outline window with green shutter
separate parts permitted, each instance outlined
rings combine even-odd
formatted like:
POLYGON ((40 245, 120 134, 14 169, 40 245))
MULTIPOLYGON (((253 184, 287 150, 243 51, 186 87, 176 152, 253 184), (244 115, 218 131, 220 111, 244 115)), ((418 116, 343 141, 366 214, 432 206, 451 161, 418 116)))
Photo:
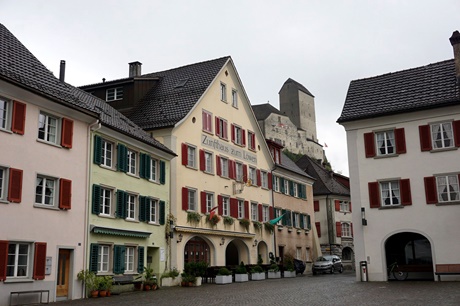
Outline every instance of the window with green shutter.
POLYGON ((144 269, 144 258, 145 256, 144 247, 140 246, 138 248, 138 273, 143 273, 144 269))
POLYGON ((92 213, 94 214, 98 214, 100 213, 101 201, 101 187, 95 184, 93 185, 92 200, 92 213))
POLYGON ((166 171, 165 166, 166 166, 164 161, 160 160, 160 184, 164 185, 165 184, 166 176, 166 171))
POLYGON ((96 244, 92 243, 90 246, 90 255, 89 270, 92 272, 97 273, 98 267, 98 252, 99 248, 98 244, 96 244))
POLYGON ((160 201, 159 204, 159 221, 160 225, 164 225, 165 223, 165 201, 160 201))
POLYGON ((289 194, 290 196, 294 196, 294 183, 291 181, 290 180, 288 184, 289 188, 289 194))
POLYGON ((122 190, 118 190, 117 193, 117 204, 116 217, 121 218, 126 218, 127 216, 127 193, 122 190))
POLYGON ((102 139, 100 136, 96 135, 94 135, 93 154, 93 160, 94 164, 100 165, 102 161, 102 139))
POLYGON ((284 178, 279 178, 280 186, 280 192, 284 194, 285 192, 285 185, 284 180, 285 182, 284 178))
POLYGON ((309 215, 307 215, 307 227, 310 231, 311 229, 311 216, 309 215))
POLYGON ((113 260, 113 272, 116 274, 123 274, 125 270, 125 251, 126 247, 123 245, 115 245, 114 247, 113 260))
POLYGON ((127 147, 122 144, 118 144, 117 149, 117 169, 118 171, 127 172, 127 147))
POLYGON ((139 196, 139 222, 148 221, 147 217, 147 213, 146 206, 147 198, 143 196, 139 196))
POLYGON ((299 217, 300 215, 299 220, 300 218, 299 222, 300 220, 299 224, 300 222, 300 228, 301 228, 303 229, 305 225, 304 224, 304 214, 300 214, 299 217))

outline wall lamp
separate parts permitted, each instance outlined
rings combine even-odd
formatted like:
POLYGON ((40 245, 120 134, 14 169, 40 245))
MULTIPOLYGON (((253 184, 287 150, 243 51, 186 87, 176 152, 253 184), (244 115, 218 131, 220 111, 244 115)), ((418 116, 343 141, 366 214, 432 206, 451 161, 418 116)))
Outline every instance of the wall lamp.
POLYGON ((367 222, 366 218, 365 209, 364 207, 361 207, 361 211, 362 223, 363 226, 367 226, 367 222))
POLYGON ((225 238, 223 237, 222 236, 220 244, 221 246, 225 244, 225 238))
POLYGON ((179 234, 177 238, 178 238, 177 241, 177 243, 180 243, 182 241, 183 235, 181 234, 179 234))
POLYGON ((258 245, 258 241, 256 238, 253 243, 253 247, 257 246, 258 245))

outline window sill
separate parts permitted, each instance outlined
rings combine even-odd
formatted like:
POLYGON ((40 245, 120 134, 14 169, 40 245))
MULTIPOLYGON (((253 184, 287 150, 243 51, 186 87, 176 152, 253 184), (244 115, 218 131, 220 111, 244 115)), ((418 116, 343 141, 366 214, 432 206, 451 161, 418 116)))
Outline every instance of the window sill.
POLYGON ((99 217, 103 218, 112 219, 116 219, 115 216, 104 214, 98 214, 99 217))
POLYGON ((214 133, 211 131, 206 130, 202 129, 202 133, 203 132, 210 135, 214 136, 214 133))
POLYGON ((451 151, 458 150, 458 148, 454 146, 453 147, 443 148, 439 148, 433 149, 428 152, 432 153, 436 153, 441 152, 451 151))
POLYGON ((202 171, 205 172, 203 173, 214 176, 214 174, 211 170, 211 172, 206 171, 202 171))
POLYGON ((133 219, 125 219, 125 221, 135 223, 141 223, 137 220, 133 219))
POLYGON ((117 170, 115 168, 111 167, 101 164, 99 166, 102 168, 107 170, 116 172, 117 170))
POLYGON ((390 158, 397 157, 401 154, 387 154, 383 155, 377 155, 373 158, 376 159, 381 159, 390 158))
POLYGON ((35 208, 39 208, 53 210, 59 211, 60 209, 54 206, 55 205, 51 206, 40 204, 35 203, 34 206, 35 208))
POLYGON ((9 279, 7 278, 3 283, 7 284, 8 283, 32 283, 35 281, 32 279, 9 279))
POLYGON ((50 142, 40 139, 37 138, 36 140, 37 142, 52 146, 58 148, 63 148, 63 147, 55 143, 50 142))
POLYGON ((0 128, 0 131, 3 132, 10 134, 14 134, 11 130, 0 128))
POLYGON ((440 202, 436 203, 436 206, 444 206, 455 205, 459 205, 460 203, 460 201, 452 201, 450 202, 440 202))
POLYGON ((9 204, 10 202, 6 200, 0 199, 0 204, 9 204))
POLYGON ((186 165, 186 169, 187 167, 188 169, 197 171, 198 169, 195 167, 191 167, 193 166, 186 165))
POLYGON ((137 175, 132 173, 126 172, 127 175, 134 178, 139 179, 141 178, 137 175))
POLYGON ((402 205, 389 205, 387 206, 382 206, 378 208, 379 210, 392 209, 400 209, 405 207, 402 205))
POLYGON ((157 222, 153 222, 149 221, 148 224, 150 225, 159 226, 161 225, 157 222))

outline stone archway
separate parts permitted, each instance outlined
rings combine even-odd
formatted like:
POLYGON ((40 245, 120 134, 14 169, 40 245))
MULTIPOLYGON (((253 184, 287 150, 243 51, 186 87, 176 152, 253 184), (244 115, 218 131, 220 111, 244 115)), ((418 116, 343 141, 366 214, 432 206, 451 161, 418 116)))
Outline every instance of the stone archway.
POLYGON ((245 264, 249 264, 249 251, 247 246, 242 240, 238 239, 233 239, 235 240, 230 241, 227 246, 225 252, 225 262, 226 266, 235 266, 239 265, 242 260, 245 264))
POLYGON ((190 262, 206 262, 210 265, 210 248, 207 242, 201 237, 196 236, 188 240, 185 246, 184 253, 184 264, 190 262))
MULTIPOLYGON (((434 280, 433 273, 433 265, 431 243, 426 237, 420 234, 411 232, 401 232, 393 235, 386 240, 385 244, 386 266, 389 266, 396 261, 401 269, 408 272, 408 279, 417 279, 434 280)), ((388 280, 392 280, 391 274, 388 280)))
POLYGON ((262 241, 258 243, 257 248, 257 261, 260 255, 262 259, 262 263, 264 264, 268 264, 269 263, 268 252, 268 248, 267 244, 263 241, 262 241))

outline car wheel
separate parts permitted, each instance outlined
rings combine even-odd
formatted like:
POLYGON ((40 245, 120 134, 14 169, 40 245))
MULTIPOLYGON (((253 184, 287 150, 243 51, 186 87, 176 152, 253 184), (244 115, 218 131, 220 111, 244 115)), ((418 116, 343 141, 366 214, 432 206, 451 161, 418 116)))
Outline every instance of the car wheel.
POLYGON ((334 267, 332 266, 330 270, 330 273, 333 274, 334 274, 335 270, 334 272, 334 267))
POLYGON ((343 271, 343 266, 340 266, 339 273, 342 273, 343 271))

